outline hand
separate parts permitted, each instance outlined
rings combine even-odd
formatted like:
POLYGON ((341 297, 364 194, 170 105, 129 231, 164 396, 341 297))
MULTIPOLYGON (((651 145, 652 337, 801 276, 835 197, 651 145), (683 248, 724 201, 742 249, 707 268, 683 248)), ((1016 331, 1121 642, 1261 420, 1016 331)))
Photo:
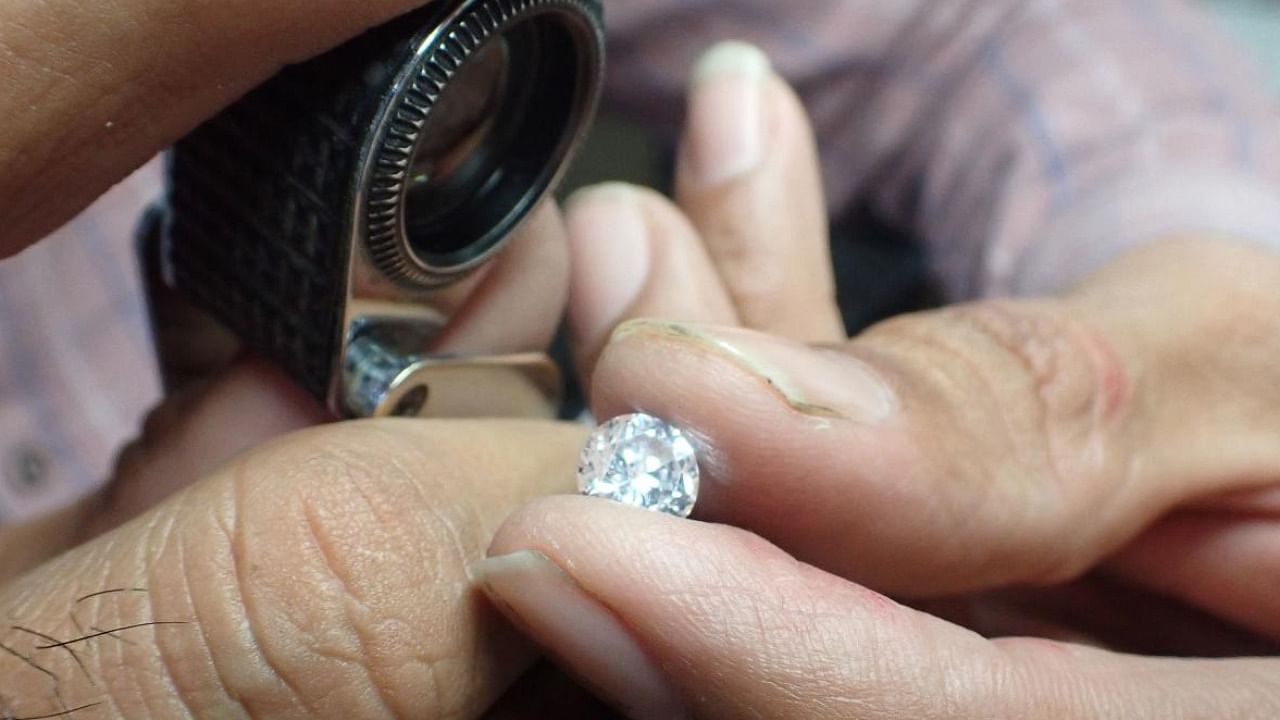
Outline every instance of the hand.
MULTIPOLYGON (((380 422, 314 427, 330 418, 273 369, 248 361, 221 368, 219 351, 182 358, 186 384, 150 417, 144 436, 125 453, 109 490, 89 502, 33 526, 0 531, 0 717, 479 717, 532 665, 537 657, 472 590, 467 566, 481 557, 498 524, 516 507, 546 493, 570 490, 582 430, 553 424, 380 422)), ((285 63, 311 55, 420 2, 155 3, 135 0, 99 4, 57 0, 0 8, 0 211, 0 259, 20 251, 190 128, 285 63)), ((567 290, 568 257, 559 211, 548 205, 478 282, 441 344, 441 351, 513 351, 544 346, 559 322, 567 290)))
POLYGON ((519 512, 500 532, 481 574, 486 587, 514 621, 589 687, 635 718, 1145 718, 1274 717, 1280 713, 1280 659, 1194 660, 1154 655, 1274 655, 1280 636, 1280 361, 1280 258, 1223 239, 1171 239, 1131 253, 1063 297, 985 302, 894 319, 848 341, 838 331, 811 137, 796 97, 750 53, 722 49, 704 68, 694 93, 674 205, 649 192, 616 186, 580 195, 568 212, 574 263, 572 307, 582 366, 594 372, 593 407, 601 419, 640 408, 692 431, 701 444, 703 488, 697 517, 716 524, 682 521, 585 498, 548 499, 519 512), (761 123, 768 144, 741 144, 749 123, 761 123), (951 618, 910 609, 885 595, 951 618))

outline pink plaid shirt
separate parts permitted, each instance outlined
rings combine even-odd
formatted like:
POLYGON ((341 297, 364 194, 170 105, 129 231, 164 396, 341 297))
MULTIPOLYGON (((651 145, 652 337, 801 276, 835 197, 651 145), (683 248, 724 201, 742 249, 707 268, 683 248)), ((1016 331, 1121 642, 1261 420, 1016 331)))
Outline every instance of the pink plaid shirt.
MULTIPOLYGON (((1052 292, 1137 244, 1176 234, 1212 233, 1280 247, 1280 143, 1275 102, 1255 69, 1201 11, 1183 0, 720 0, 619 0, 608 7, 613 44, 609 99, 613 106, 673 132, 681 117, 685 78, 697 55, 717 39, 745 39, 763 46, 798 87, 816 120, 831 203, 836 210, 867 200, 887 218, 927 242, 939 271, 955 297, 1052 292)), ((157 193, 157 170, 153 165, 123 184, 45 243, 0 266, 0 523, 22 519, 64 504, 100 485, 122 443, 135 434, 145 411, 160 399, 131 248, 132 229, 143 203, 157 193)))

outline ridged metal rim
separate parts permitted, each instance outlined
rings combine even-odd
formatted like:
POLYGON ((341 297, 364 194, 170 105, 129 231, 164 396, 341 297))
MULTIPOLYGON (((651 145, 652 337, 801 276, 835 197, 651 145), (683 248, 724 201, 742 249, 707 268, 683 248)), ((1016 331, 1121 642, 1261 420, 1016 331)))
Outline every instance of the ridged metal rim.
MULTIPOLYGON (((394 282, 422 287, 438 286, 451 281, 501 250, 501 243, 463 268, 440 272, 424 266, 416 258, 404 230, 404 216, 410 167, 432 109, 456 74, 488 39, 537 14, 557 10, 571 13, 586 21, 596 36, 595 52, 603 52, 603 31, 599 18, 599 4, 591 0, 483 0, 450 21, 417 59, 409 80, 391 101, 372 157, 365 193, 363 214, 366 245, 376 267, 394 282)), ((600 93, 601 78, 594 78, 585 99, 587 108, 581 124, 589 124, 600 93)), ((563 162, 544 193, 555 187, 581 137, 574 139, 563 162)))

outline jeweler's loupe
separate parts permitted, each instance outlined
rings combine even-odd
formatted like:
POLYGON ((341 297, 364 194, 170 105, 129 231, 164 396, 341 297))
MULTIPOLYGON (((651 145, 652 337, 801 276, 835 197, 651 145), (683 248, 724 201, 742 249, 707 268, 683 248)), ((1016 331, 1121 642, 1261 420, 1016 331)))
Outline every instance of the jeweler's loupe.
POLYGON ((557 182, 591 122, 602 85, 604 46, 599 0, 454 0, 431 3, 314 60, 290 67, 179 142, 169 155, 167 198, 141 227, 141 249, 156 280, 209 313, 257 353, 272 360, 341 417, 552 415, 559 390, 559 372, 546 356, 440 357, 432 354, 433 342, 452 319, 461 281, 491 260, 557 182))

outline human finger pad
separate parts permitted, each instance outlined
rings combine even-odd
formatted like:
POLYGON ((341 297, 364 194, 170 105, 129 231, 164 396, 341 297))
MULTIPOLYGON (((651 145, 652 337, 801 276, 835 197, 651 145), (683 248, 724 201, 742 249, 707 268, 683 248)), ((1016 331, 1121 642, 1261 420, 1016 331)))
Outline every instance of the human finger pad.
POLYGON ((931 663, 895 633, 911 639, 921 632, 923 617, 881 596, 804 565, 754 535, 734 528, 684 521, 588 498, 551 498, 518 512, 500 531, 490 549, 491 557, 531 550, 542 553, 615 614, 659 667, 674 671, 666 674, 695 717, 839 717, 856 707, 879 703, 888 705, 891 692, 909 693, 910 680, 931 663), (873 678, 895 678, 888 682, 873 682, 873 678))
POLYGON ((855 717, 885 720, 937 720, 976 717, 1073 718, 1120 716, 1135 718, 1202 717, 1274 706, 1275 663, 1250 660, 1222 663, 1134 658, 1045 640, 1013 639, 992 642, 798 562, 761 539, 739 530, 677 519, 591 498, 550 498, 519 511, 496 535, 482 577, 492 595, 511 605, 508 614, 566 664, 598 688, 616 691, 610 699, 637 704, 626 679, 659 673, 683 702, 683 711, 630 714, 638 720, 660 717, 817 719, 855 717), (604 642, 616 647, 611 654, 591 653, 592 645, 604 642), (572 622, 583 615, 596 618, 596 624, 572 622), (537 587, 535 598, 521 592, 537 587))
POLYGON ((534 658, 470 591, 468 565, 481 557, 495 529, 510 510, 544 493, 568 490, 579 428, 535 423, 440 423, 385 421, 326 427, 283 438, 238 460, 230 467, 144 516, 40 568, 0 593, 0 606, 8 621, 64 640, 93 630, 153 622, 178 624, 136 628, 77 645, 85 667, 60 649, 41 649, 7 631, 1 640, 61 678, 59 686, 12 654, 0 653, 0 690, 20 717, 100 701, 124 717, 239 714, 250 717, 478 717, 534 658), (111 588, 121 592, 77 600, 111 588))
MULTIPOLYGON (((640 411, 659 416, 689 432, 697 444, 702 475, 697 518, 749 528, 808 562, 848 578, 907 595, 931 595, 990 579, 981 566, 998 564, 990 555, 1004 547, 1005 526, 998 523, 971 528, 966 542, 953 542, 952 529, 971 516, 970 509, 986 496, 967 492, 951 475, 937 438, 909 422, 859 359, 830 350, 815 350, 808 372, 780 374, 768 359, 736 354, 699 329, 646 322, 623 327, 603 354, 595 376, 593 410, 599 419, 640 411)), ((794 348, 781 343, 775 347, 789 354, 794 348)), ((1011 517, 1022 508, 1005 509, 1011 517)))

